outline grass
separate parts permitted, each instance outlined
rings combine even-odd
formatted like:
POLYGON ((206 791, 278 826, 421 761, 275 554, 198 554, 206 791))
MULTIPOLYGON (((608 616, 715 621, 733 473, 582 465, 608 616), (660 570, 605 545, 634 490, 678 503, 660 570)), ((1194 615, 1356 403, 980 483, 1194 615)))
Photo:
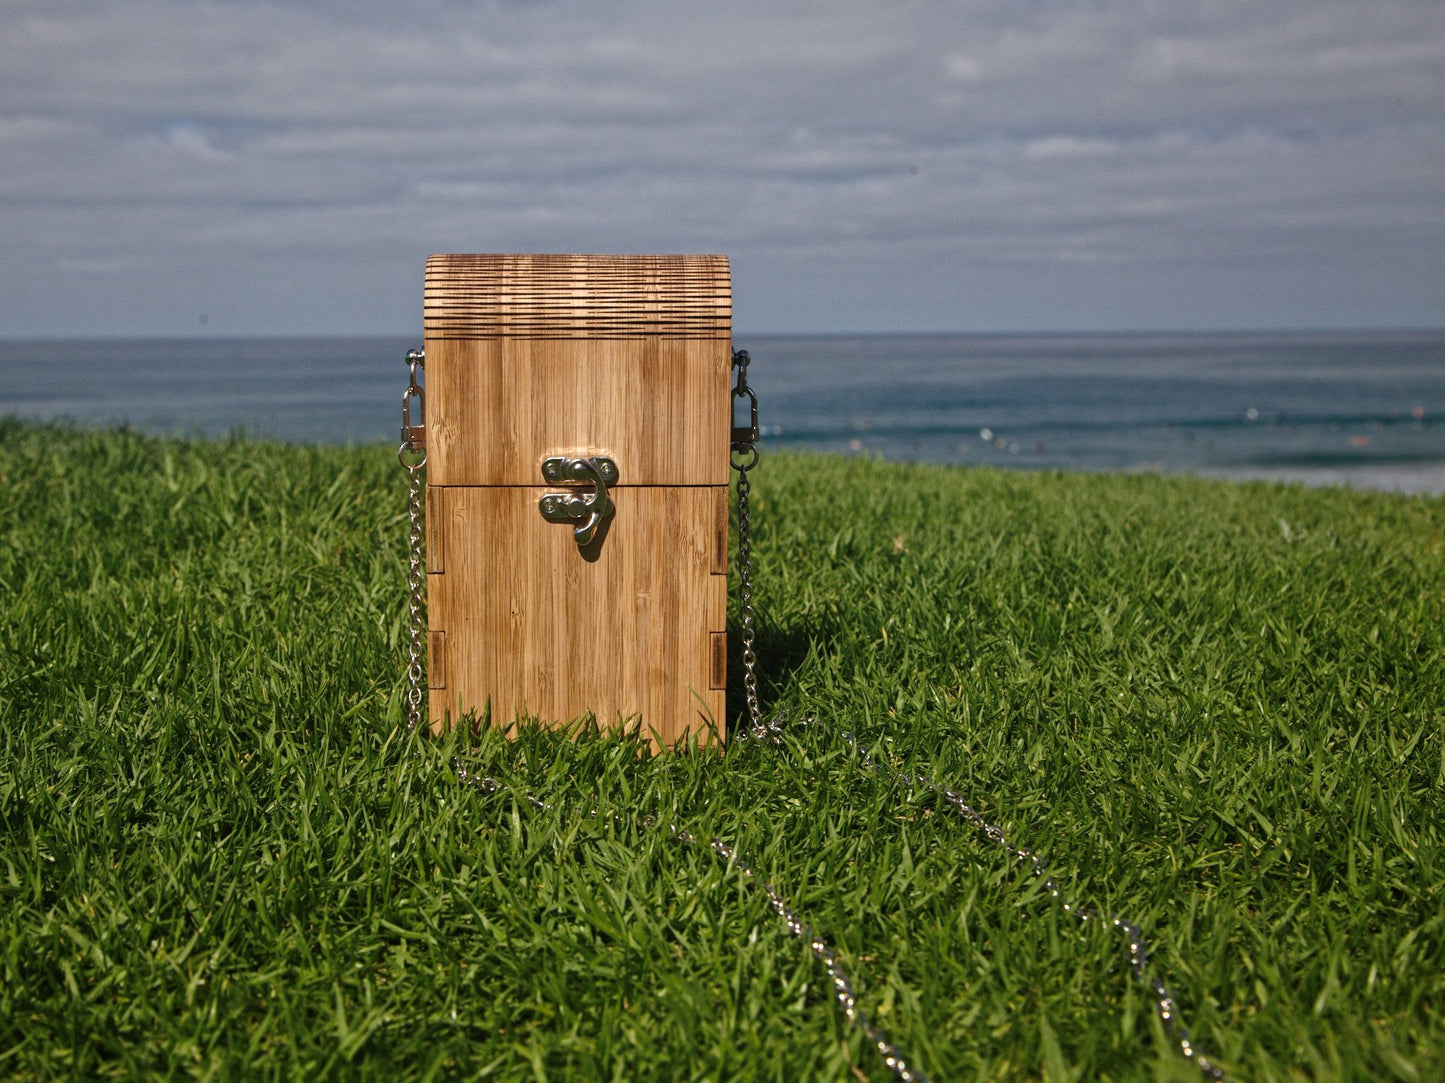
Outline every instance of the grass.
POLYGON ((654 825, 671 823, 733 844, 837 950, 867 1010, 934 1079, 1196 1079, 1199 1073, 1167 1042, 1117 932, 1068 919, 1024 870, 948 812, 936 795, 867 766, 842 732, 882 762, 947 781, 1015 840, 1045 854, 1070 898, 1138 921, 1196 1043, 1238 1079, 1438 1079, 1445 1075, 1445 746, 1445 500, 1171 478, 1011 473, 770 455, 754 477, 763 701, 801 718, 779 749, 738 741, 726 755, 657 755, 595 732, 409 741, 403 728, 405 481, 390 449, 167 440, 10 423, 0 431, 0 1077, 885 1079, 888 1071, 836 1008, 821 967, 740 871, 654 825), (503 784, 494 794, 463 786, 448 768, 454 753, 503 784))

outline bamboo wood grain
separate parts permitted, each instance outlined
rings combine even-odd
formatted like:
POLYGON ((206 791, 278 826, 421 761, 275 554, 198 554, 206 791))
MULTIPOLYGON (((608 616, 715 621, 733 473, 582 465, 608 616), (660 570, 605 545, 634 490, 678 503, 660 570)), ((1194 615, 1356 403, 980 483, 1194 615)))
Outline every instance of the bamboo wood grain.
POLYGON ((731 422, 728 380, 731 363, 729 342, 714 340, 660 339, 543 340, 507 338, 427 343, 428 472, 432 485, 538 484, 542 458, 557 454, 606 453, 618 463, 621 484, 726 485, 729 468, 727 453, 731 422))
POLYGON ((447 552, 446 571, 428 575, 428 606, 433 634, 445 631, 445 687, 431 690, 431 711, 437 730, 490 703, 492 721, 505 724, 520 716, 556 723, 593 713, 602 726, 614 726, 640 715, 644 733, 655 730, 660 743, 671 744, 690 730, 720 741, 726 706, 719 660, 725 653, 726 575, 714 573, 717 491, 709 487, 638 487, 615 490, 616 512, 592 560, 582 554, 566 524, 548 523, 538 512, 541 487, 449 487, 439 489, 432 505, 440 518, 427 526, 447 552))

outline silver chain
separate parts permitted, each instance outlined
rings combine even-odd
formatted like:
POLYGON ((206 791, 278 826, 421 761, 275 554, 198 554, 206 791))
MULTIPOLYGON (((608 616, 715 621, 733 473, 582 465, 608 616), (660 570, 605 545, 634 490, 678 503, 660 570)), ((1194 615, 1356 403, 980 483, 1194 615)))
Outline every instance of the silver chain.
MULTIPOLYGON (((788 930, 806 944, 814 956, 822 962, 831 982, 833 993, 846 1018, 862 1031, 887 1066, 902 1083, 928 1083, 928 1076, 908 1064, 901 1052, 858 1004, 855 989, 835 950, 800 917, 784 896, 769 883, 760 879, 755 869, 733 846, 714 836, 707 841, 708 849, 729 867, 737 869, 747 882, 762 891, 774 911, 784 922, 788 930)), ((488 795, 495 794, 508 787, 494 777, 474 774, 462 759, 452 761, 458 780, 488 795)), ((691 832, 669 823, 667 830, 670 837, 684 844, 697 845, 702 841, 691 832)), ((511 791, 519 798, 538 810, 549 810, 554 806, 530 792, 511 791)), ((641 820, 646 827, 656 827, 656 819, 649 815, 641 820)), ((588 815, 596 819, 598 812, 594 807, 588 815)))
MULTIPOLYGON (((738 496, 740 604, 745 689, 750 726, 746 735, 782 746, 783 718, 780 713, 764 723, 757 695, 756 658, 754 647, 756 613, 753 603, 749 470, 757 465, 757 398, 746 377, 751 358, 746 350, 734 352, 734 365, 739 372, 733 396, 749 400, 751 417, 747 438, 740 438, 745 430, 734 428, 732 467, 739 472, 738 496)), ((959 793, 920 774, 900 774, 882 769, 865 753, 864 763, 896 781, 935 793, 961 818, 1019 862, 1027 862, 1034 878, 1043 877, 1043 887, 1064 910, 1084 923, 1100 921, 1099 912, 1066 900, 1041 856, 1011 842, 1000 827, 985 820, 959 793)), ((1194 1047, 1189 1031, 1179 1019, 1173 995, 1151 969, 1141 927, 1121 915, 1109 917, 1110 924, 1125 934, 1132 974, 1151 991, 1156 1010, 1167 1033, 1177 1043, 1182 1055, 1196 1064, 1206 1079, 1224 1080, 1224 1072, 1194 1047)), ((900 1080, 923 1078, 907 1068, 897 1050, 866 1017, 856 1017, 852 991, 843 976, 838 996, 850 1021, 858 1023, 900 1080)), ((776 911, 796 934, 811 942, 815 955, 821 958, 838 988, 837 957, 802 924, 769 885, 763 885, 776 911)), ((842 736, 857 750, 857 741, 850 732, 842 736)), ((735 862, 751 878, 751 868, 742 862, 735 862)), ((724 844, 712 840, 715 852, 724 844)))
POLYGON ((753 603, 753 574, 751 540, 750 470, 758 464, 757 398, 746 377, 751 355, 740 349, 733 354, 733 364, 738 374, 732 397, 747 400, 750 408, 750 424, 745 427, 734 427, 730 455, 731 466, 738 473, 737 504, 739 539, 739 610, 741 635, 744 691, 750 727, 749 735, 756 738, 765 736, 776 729, 763 721, 758 694, 755 645, 756 633, 756 614, 753 603))
MULTIPOLYGON (((870 754, 862 753, 863 762, 886 778, 936 794, 959 818, 1002 849, 1017 863, 1027 863, 1033 878, 1042 878, 1043 887, 1065 912, 1086 925, 1102 920, 1099 912, 1066 899, 1043 859, 1037 853, 1013 843, 999 826, 988 821, 956 791, 922 774, 896 772, 876 765, 870 754)), ((1137 924, 1119 914, 1107 918, 1110 925, 1124 933, 1132 972, 1152 993, 1156 1010, 1166 1031, 1177 1043, 1182 1055, 1195 1063, 1206 1078, 1223 1081, 1225 1072, 1194 1047, 1189 1031, 1180 1020, 1172 994, 1150 968, 1143 933, 1137 924)), ((858 751, 857 741, 850 732, 843 737, 858 751)))
POLYGON ((408 472, 409 558, 408 580, 409 596, 409 635, 406 702, 408 732, 414 733, 423 722, 426 674, 424 665, 425 603, 424 593, 425 573, 424 557, 423 470, 426 460, 424 413, 424 390, 417 380, 418 369, 424 367, 424 351, 411 349, 406 356, 409 372, 409 383, 403 397, 403 421, 398 459, 408 472), (411 410, 413 401, 417 402, 422 412, 414 425, 411 410))
MULTIPOLYGON (((799 917, 786 900, 771 884, 759 880, 753 866, 740 856, 734 848, 714 836, 709 844, 711 850, 727 863, 741 871, 747 880, 759 884, 774 911, 784 922, 789 931, 807 944, 812 954, 823 963, 832 983, 834 995, 849 1022, 858 1026, 887 1066, 902 1083, 927 1083, 928 1076, 908 1064, 898 1048, 858 1005, 855 991, 833 948, 799 917)), ((697 842, 690 832, 673 830, 674 836, 686 843, 697 842)))
MULTIPOLYGON (((757 689, 756 625, 751 548, 750 472, 758 463, 757 397, 747 381, 748 352, 736 351, 732 359, 739 375, 732 395, 750 402, 751 425, 734 429, 730 462, 738 474, 739 602, 745 696, 749 725, 746 736, 783 745, 783 715, 763 720, 757 689)), ((419 349, 406 354, 411 378, 403 400, 402 440, 397 456, 409 473, 409 605, 410 627, 406 694, 408 731, 415 733, 424 719, 424 530, 422 469, 426 460, 424 425, 411 423, 411 402, 424 403, 424 390, 415 377, 425 358, 419 349)), ((775 913, 824 965, 846 1018, 863 1032, 895 1077, 904 1083, 926 1083, 928 1077, 908 1064, 899 1049, 857 1004, 856 992, 834 949, 797 915, 783 895, 758 876, 753 866, 730 845, 713 836, 708 849, 762 890, 775 913)), ((1066 900, 1041 856, 1010 841, 1000 827, 987 821, 957 792, 921 774, 900 773, 877 765, 868 753, 862 753, 863 762, 884 777, 936 794, 962 820, 1005 851, 1016 862, 1028 864, 1033 878, 1043 878, 1043 887, 1064 911, 1085 923, 1100 921, 1100 913, 1066 900)), ((1161 1022, 1186 1059, 1193 1061, 1208 1080, 1224 1080, 1224 1072, 1194 1047, 1189 1031, 1180 1021, 1172 994, 1150 968, 1142 929, 1129 919, 1116 915, 1107 921, 1125 934, 1132 974, 1150 989, 1161 1022)), ((459 757, 452 762, 460 782, 493 794, 503 787, 497 779, 474 774, 459 757)), ((669 835, 681 842, 695 845, 700 841, 691 832, 669 825, 669 835)), ((524 794, 524 799, 539 810, 550 807, 536 795, 524 794)), ((846 732, 843 736, 858 751, 855 736, 846 732)))

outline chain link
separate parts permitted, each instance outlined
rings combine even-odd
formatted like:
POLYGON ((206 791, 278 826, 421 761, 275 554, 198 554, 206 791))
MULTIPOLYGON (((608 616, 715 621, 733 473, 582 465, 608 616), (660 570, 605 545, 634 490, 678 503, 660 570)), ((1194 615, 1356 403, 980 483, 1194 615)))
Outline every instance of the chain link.
POLYGON ((418 468, 409 471, 409 566, 408 575, 409 597, 409 635, 406 703, 408 732, 415 732, 423 720, 423 710, 425 674, 423 645, 425 625, 423 533, 422 495, 423 491, 422 471, 418 468))
MULTIPOLYGON (((732 395, 749 403, 749 426, 733 428, 730 459, 732 467, 738 473, 737 504, 739 547, 739 609, 744 691, 749 727, 745 734, 750 738, 780 744, 785 721, 779 713, 764 721, 758 694, 756 642, 756 612, 753 602, 753 571, 751 537, 751 486, 749 474, 759 461, 758 400, 748 381, 749 353, 741 349, 732 355, 738 378, 732 395)), ((822 962, 832 984, 834 995, 847 1020, 859 1028, 900 1083, 926 1083, 928 1076, 908 1064, 902 1052, 858 1005, 856 992, 834 949, 796 914, 787 901, 772 885, 758 878, 753 866, 738 854, 735 848, 715 837, 708 842, 711 850, 761 889, 790 932, 807 944, 814 957, 822 962)), ((690 844, 697 841, 691 832, 672 828, 673 837, 690 844)))
POLYGON ((753 603, 753 571, 751 541, 751 487, 749 472, 758 464, 757 398, 746 377, 751 356, 744 349, 733 353, 733 364, 738 374, 732 397, 746 400, 750 406, 750 424, 746 427, 734 427, 730 456, 732 468, 738 473, 737 504, 739 543, 739 613, 744 693, 749 725, 748 735, 754 738, 776 736, 777 722, 772 725, 763 721, 758 692, 756 642, 756 613, 753 603))
MULTIPOLYGON (((725 862, 741 871, 748 881, 759 884, 774 911, 784 922, 789 931, 807 944, 814 956, 822 962, 832 984, 834 996, 848 1020, 862 1031, 887 1066, 902 1083, 927 1083, 928 1076, 908 1064, 900 1050, 858 1005, 855 990, 834 949, 797 915, 785 898, 770 883, 760 880, 751 864, 739 856, 735 848, 715 837, 710 840, 709 848, 725 862)), ((687 831, 674 831, 675 837, 684 842, 692 843, 697 840, 687 831)))

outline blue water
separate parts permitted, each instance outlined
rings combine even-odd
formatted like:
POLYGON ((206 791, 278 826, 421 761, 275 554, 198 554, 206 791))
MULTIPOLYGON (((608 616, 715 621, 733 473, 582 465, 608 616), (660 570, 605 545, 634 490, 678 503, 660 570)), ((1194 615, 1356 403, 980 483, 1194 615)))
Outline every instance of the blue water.
MULTIPOLYGON (((1288 478, 1419 492, 1445 492, 1445 331, 1293 334, 1181 335, 782 337, 736 335, 735 345, 751 352, 767 447, 803 447, 886 458, 1027 468, 1182 472, 1288 478)), ((241 429, 252 435, 307 442, 365 443, 396 439, 405 369, 402 358, 414 339, 0 341, 0 414, 52 418, 186 435, 219 435, 241 429)))

